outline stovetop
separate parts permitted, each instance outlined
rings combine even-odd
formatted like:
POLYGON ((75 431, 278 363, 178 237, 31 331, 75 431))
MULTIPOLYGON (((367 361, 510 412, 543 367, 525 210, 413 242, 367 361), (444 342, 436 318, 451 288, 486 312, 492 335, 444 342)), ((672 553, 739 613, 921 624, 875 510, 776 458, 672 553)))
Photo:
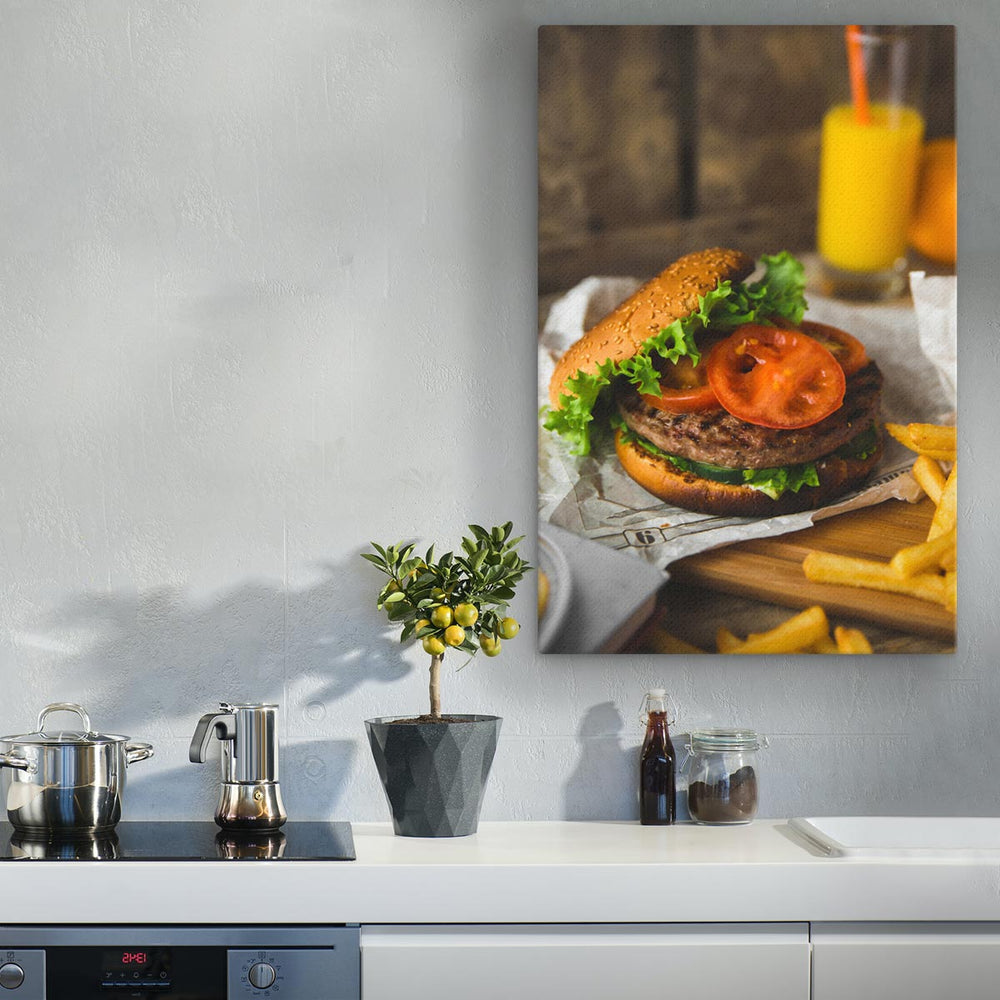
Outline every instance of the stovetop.
POLYGON ((349 822, 289 822, 276 832, 254 833, 223 831, 212 822, 121 822, 112 834, 85 839, 34 839, 18 833, 7 823, 0 824, 0 862, 20 860, 111 861, 213 861, 223 860, 252 861, 349 861, 357 859, 349 822))

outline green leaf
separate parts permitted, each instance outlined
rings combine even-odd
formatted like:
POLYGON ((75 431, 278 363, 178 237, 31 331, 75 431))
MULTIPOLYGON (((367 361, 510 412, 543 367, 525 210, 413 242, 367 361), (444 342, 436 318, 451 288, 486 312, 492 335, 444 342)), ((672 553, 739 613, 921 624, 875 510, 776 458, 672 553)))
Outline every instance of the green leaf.
POLYGON ((406 596, 404 592, 400 591, 394 591, 384 598, 384 604, 393 604, 405 600, 406 596))

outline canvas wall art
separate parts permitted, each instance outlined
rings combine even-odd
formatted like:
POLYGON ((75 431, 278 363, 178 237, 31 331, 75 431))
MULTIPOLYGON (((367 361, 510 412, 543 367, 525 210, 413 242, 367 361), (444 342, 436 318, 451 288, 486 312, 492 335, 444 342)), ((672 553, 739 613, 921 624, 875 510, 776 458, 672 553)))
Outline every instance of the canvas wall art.
POLYGON ((955 38, 950 26, 864 25, 780 26, 558 26, 539 30, 538 165, 539 646, 546 653, 597 652, 855 655, 954 651, 957 606, 957 400, 955 38))

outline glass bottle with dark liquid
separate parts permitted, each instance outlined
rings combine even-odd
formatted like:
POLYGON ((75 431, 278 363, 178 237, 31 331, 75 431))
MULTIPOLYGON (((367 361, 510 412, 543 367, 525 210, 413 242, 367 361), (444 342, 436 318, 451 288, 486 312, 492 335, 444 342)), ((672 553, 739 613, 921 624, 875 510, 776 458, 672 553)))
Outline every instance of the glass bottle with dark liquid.
POLYGON ((668 729, 666 697, 666 691, 661 688, 648 691, 644 704, 646 719, 646 732, 640 755, 640 778, 639 783, 640 821, 641 825, 671 825, 675 820, 675 753, 668 729))

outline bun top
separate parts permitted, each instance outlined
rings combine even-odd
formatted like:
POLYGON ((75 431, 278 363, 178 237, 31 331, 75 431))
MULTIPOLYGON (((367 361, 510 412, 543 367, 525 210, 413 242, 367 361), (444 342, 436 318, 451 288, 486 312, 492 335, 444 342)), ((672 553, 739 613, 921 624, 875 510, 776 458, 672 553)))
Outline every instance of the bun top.
POLYGON ((565 382, 579 372, 593 373, 607 360, 624 361, 639 353, 643 344, 677 319, 685 317, 699 307, 698 299, 716 288, 720 280, 741 281, 754 270, 754 260, 740 251, 724 248, 713 248, 683 256, 645 284, 569 348, 557 364, 549 385, 550 405, 558 410, 560 395, 566 394, 565 382))

